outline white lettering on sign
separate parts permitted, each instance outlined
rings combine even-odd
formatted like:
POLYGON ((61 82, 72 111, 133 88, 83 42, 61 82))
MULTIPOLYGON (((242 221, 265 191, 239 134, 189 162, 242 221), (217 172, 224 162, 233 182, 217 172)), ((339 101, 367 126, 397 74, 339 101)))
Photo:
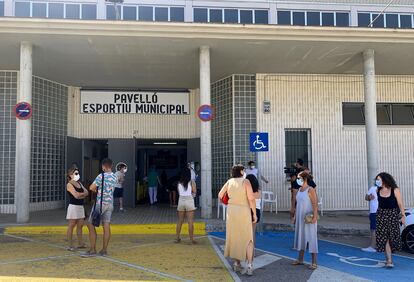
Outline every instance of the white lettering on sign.
POLYGON ((125 91, 103 91, 81 90, 81 113, 88 114, 149 114, 172 115, 186 115, 190 113, 189 104, 189 92, 177 92, 125 91))

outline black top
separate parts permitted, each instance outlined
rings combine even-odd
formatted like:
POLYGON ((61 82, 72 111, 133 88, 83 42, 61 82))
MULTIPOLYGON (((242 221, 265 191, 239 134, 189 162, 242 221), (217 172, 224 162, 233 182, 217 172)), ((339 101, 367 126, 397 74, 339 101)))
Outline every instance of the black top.
MULTIPOLYGON (((68 190, 67 192, 69 196, 69 203, 73 205, 84 205, 84 199, 76 199, 68 190)), ((79 182, 80 188, 75 187, 72 183, 68 183, 73 186, 76 191, 80 193, 83 193, 84 191, 81 184, 79 182)))
POLYGON ((380 194, 380 190, 381 190, 380 188, 377 192, 379 208, 384 209, 393 209, 398 208, 398 203, 394 193, 394 189, 391 189, 391 193, 389 197, 382 197, 380 194))

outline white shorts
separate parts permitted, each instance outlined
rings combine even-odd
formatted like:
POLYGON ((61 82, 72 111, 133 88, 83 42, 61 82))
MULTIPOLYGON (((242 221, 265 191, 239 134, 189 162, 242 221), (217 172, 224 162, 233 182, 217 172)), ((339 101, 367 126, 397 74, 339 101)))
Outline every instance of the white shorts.
POLYGON ((66 219, 74 219, 72 220, 80 219, 84 219, 85 217, 85 213, 83 205, 77 205, 69 204, 67 211, 67 214, 66 219))
POLYGON ((191 196, 180 196, 179 199, 178 204, 177 211, 192 211, 196 210, 196 208, 194 202, 194 198, 191 196))

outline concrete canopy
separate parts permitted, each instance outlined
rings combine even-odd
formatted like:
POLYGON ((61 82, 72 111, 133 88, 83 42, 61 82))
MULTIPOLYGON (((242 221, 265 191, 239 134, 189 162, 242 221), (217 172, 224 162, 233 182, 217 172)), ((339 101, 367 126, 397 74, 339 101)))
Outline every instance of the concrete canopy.
POLYGON ((400 30, 357 28, 304 27, 261 25, 236 25, 214 24, 94 21, 0 18, 0 69, 19 70, 19 45, 23 40, 34 44, 33 61, 33 74, 69 85, 87 87, 109 87, 176 88, 197 88, 199 84, 198 57, 199 46, 206 45, 211 46, 211 80, 214 81, 234 73, 299 73, 340 74, 362 74, 362 51, 371 47, 376 53, 376 74, 414 74, 414 30, 400 30))

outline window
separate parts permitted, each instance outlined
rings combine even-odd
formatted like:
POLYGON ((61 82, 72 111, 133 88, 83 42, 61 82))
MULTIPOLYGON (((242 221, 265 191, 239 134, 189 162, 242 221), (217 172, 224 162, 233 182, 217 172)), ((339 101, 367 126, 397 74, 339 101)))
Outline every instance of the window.
POLYGON ((30 2, 15 2, 15 16, 18 17, 30 17, 30 2))
POLYGON ((291 12, 289 11, 278 11, 277 14, 278 20, 278 24, 281 25, 291 25, 291 12))
POLYGON ((184 22, 184 8, 180 7, 171 7, 170 10, 170 21, 177 22, 184 22))
POLYGON ((389 104, 377 104, 377 124, 380 125, 391 125, 391 105, 389 104))
POLYGON ((33 3, 32 6, 32 17, 37 18, 46 18, 47 12, 46 13, 47 9, 46 3, 33 3))
POLYGON ((412 16, 410 15, 400 15, 400 27, 403 28, 412 28, 412 16))
POLYGON ((372 25, 375 28, 384 28, 385 24, 384 23, 384 16, 382 13, 381 15, 377 14, 372 14, 372 21, 374 21, 372 25))
POLYGON ((310 26, 320 26, 320 12, 307 12, 307 25, 310 26))
POLYGON ((334 14, 335 13, 322 13, 322 26, 333 26, 335 25, 334 14))
POLYGON ((305 13, 303 12, 295 12, 291 13, 293 14, 293 25, 305 26, 305 13))
POLYGON ((138 15, 138 19, 141 21, 153 21, 153 7, 145 6, 139 6, 138 15))
POLYGON ((361 27, 368 27, 370 25, 371 21, 370 14, 368 13, 358 13, 358 26, 361 27))
POLYGON ((86 19, 91 20, 96 19, 96 5, 94 4, 82 4, 82 19, 86 19))
POLYGON ((168 8, 166 7, 155 7, 155 21, 168 21, 168 8))
POLYGON ((286 166, 292 166, 297 160, 299 158, 303 160, 305 166, 311 169, 312 165, 311 144, 311 129, 285 129, 285 148, 286 166))
POLYGON ((4 2, 2 1, 0 1, 0 16, 4 16, 4 2))
POLYGON ((224 12, 224 22, 227 23, 237 23, 239 22, 238 17, 238 10, 236 9, 225 9, 224 12))
POLYGON ((69 19, 80 19, 80 5, 78 4, 66 4, 66 18, 69 19))
POLYGON ((62 3, 49 3, 49 9, 48 16, 49 18, 62 19, 64 18, 64 4, 62 3))
POLYGON ((253 22, 253 14, 252 10, 240 10, 240 23, 243 24, 252 24, 253 22))
POLYGON ((113 5, 107 5, 106 8, 106 18, 110 20, 115 20, 117 19, 116 16, 115 6, 113 5))
POLYGON ((255 24, 268 24, 268 11, 266 10, 255 10, 255 24))
POLYGON ((364 104, 362 103, 343 103, 342 107, 343 121, 343 125, 364 125, 365 123, 364 110, 364 104))
POLYGON ((204 8, 194 8, 194 22, 208 23, 208 16, 207 14, 208 10, 204 8))
POLYGON ((223 19, 222 10, 220 9, 210 9, 209 11, 210 15, 210 19, 209 22, 216 23, 222 23, 223 19))
POLYGON ((399 27, 398 18, 398 14, 386 14, 386 27, 389 28, 397 28, 399 27))
POLYGON ((392 106, 392 120, 393 124, 398 125, 414 125, 414 104, 395 104, 393 105, 392 106))
POLYGON ((339 27, 348 27, 349 25, 349 13, 336 13, 336 26, 339 27))
MULTIPOLYGON (((134 6, 123 6, 123 20, 133 20, 133 21, 137 20, 137 14, 136 7, 134 6)), ((168 14, 167 17, 168 19, 168 14)))

